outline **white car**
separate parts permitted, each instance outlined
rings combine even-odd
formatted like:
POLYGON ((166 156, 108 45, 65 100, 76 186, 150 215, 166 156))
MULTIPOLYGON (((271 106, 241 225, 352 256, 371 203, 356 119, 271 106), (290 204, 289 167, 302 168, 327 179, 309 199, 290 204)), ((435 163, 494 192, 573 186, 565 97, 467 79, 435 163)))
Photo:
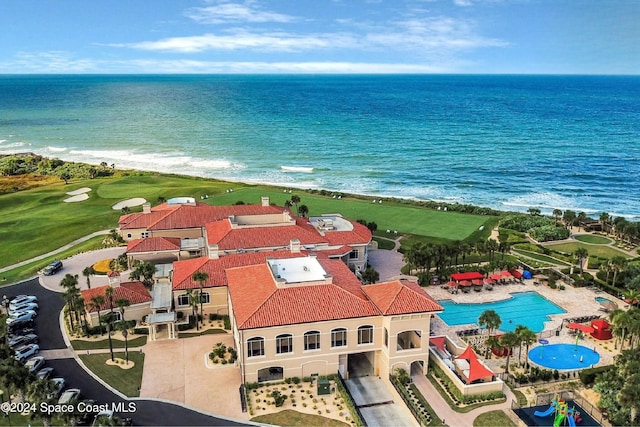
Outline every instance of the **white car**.
POLYGON ((8 344, 10 348, 15 348, 29 344, 36 343, 38 342, 38 335, 31 333, 33 334, 28 334, 19 336, 15 336, 9 339, 8 344))
POLYGON ((53 374, 54 368, 50 367, 45 367, 41 369, 36 373, 36 378, 40 380, 47 380, 53 374))
POLYGON ((20 295, 13 298, 10 302, 10 308, 11 310, 13 306, 21 304, 27 302, 33 302, 37 303, 38 301, 37 297, 33 295, 20 295))
POLYGON ((36 317, 37 313, 33 310, 26 310, 18 313, 12 314, 6 319, 6 324, 9 325, 22 321, 27 321, 32 320, 36 317))
POLYGON ((58 401, 58 404, 67 404, 75 400, 79 399, 81 393, 80 389, 74 388, 67 390, 63 392, 58 401))
POLYGON ((30 372, 34 372, 37 371, 43 367, 45 363, 45 360, 43 356, 35 356, 26 361, 25 366, 25 367, 29 369, 30 372))
POLYGON ((23 303, 11 306, 9 308, 10 315, 14 315, 17 313, 23 312, 27 310, 31 310, 36 311, 39 307, 37 303, 33 302, 25 302, 23 303))
POLYGON ((32 356, 38 353, 40 347, 36 344, 30 344, 28 345, 22 346, 14 350, 15 352, 15 358, 20 361, 23 361, 32 356))

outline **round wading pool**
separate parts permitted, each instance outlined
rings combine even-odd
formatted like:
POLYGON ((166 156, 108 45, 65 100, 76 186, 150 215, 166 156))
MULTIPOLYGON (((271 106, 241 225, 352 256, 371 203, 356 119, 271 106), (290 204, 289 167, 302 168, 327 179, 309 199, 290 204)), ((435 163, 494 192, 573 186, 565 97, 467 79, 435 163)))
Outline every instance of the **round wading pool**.
POLYGON ((568 370, 587 368, 598 363, 600 359, 600 355, 591 348, 579 345, 571 344, 552 344, 548 345, 540 345, 530 350, 528 356, 531 362, 549 369, 568 370))

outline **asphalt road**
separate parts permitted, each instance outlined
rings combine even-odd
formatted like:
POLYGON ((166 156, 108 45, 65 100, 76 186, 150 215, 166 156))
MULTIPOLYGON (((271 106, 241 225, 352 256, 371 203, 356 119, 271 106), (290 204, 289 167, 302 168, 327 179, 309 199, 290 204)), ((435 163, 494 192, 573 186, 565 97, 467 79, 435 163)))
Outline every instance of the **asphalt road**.
MULTIPOLYGON (((117 414, 132 419, 135 425, 153 426, 244 426, 249 424, 238 423, 200 413, 175 404, 141 399, 123 399, 97 381, 83 369, 79 365, 73 357, 66 359, 47 360, 47 365, 55 369, 55 375, 65 378, 67 388, 80 388, 83 398, 96 400, 99 404, 125 402, 124 408, 128 408, 129 401, 135 403, 135 411, 130 413, 122 412, 117 414)), ((59 326, 59 316, 64 303, 60 294, 48 290, 40 286, 37 278, 19 284, 2 287, 1 293, 9 298, 23 294, 34 295, 38 297, 39 310, 34 327, 39 339, 40 350, 66 349, 64 341, 59 326)))

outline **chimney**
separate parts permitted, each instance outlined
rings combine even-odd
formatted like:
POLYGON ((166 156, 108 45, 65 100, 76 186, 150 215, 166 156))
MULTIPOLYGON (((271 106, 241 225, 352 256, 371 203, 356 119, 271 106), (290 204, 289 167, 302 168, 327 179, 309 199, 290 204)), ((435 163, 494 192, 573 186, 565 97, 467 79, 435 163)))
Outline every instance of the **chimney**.
POLYGON ((270 200, 268 196, 262 196, 261 199, 261 204, 263 207, 267 207, 270 206, 270 200))
POLYGON ((146 202, 142 205, 143 211, 141 211, 145 214, 147 214, 151 213, 151 204, 148 202, 146 202))
POLYGON ((291 239, 290 242, 290 247, 291 253, 300 253, 300 246, 301 248, 300 241, 297 239, 291 239))
POLYGON ((113 287, 114 288, 119 286, 121 282, 121 277, 119 272, 117 271, 110 271, 107 273, 109 286, 113 287))

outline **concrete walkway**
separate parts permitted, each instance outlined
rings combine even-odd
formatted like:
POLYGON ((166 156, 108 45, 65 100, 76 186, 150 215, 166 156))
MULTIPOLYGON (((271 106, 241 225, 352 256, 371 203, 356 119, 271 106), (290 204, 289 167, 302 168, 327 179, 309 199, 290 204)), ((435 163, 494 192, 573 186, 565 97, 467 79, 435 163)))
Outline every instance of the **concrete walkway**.
POLYGON ((78 244, 97 236, 110 234, 110 230, 101 230, 75 240, 59 248, 49 252, 24 261, 15 264, 0 268, 0 273, 14 269, 22 266, 27 265, 33 262, 44 259, 64 251, 78 244))
POLYGON ((505 386, 506 393, 507 398, 506 402, 493 405, 482 406, 466 413, 457 412, 453 410, 433 385, 422 373, 416 372, 412 372, 411 378, 418 389, 427 400, 433 409, 445 424, 452 426, 472 426, 476 417, 483 413, 495 410, 503 410, 508 414, 511 407, 511 401, 515 398, 510 390, 505 386))

